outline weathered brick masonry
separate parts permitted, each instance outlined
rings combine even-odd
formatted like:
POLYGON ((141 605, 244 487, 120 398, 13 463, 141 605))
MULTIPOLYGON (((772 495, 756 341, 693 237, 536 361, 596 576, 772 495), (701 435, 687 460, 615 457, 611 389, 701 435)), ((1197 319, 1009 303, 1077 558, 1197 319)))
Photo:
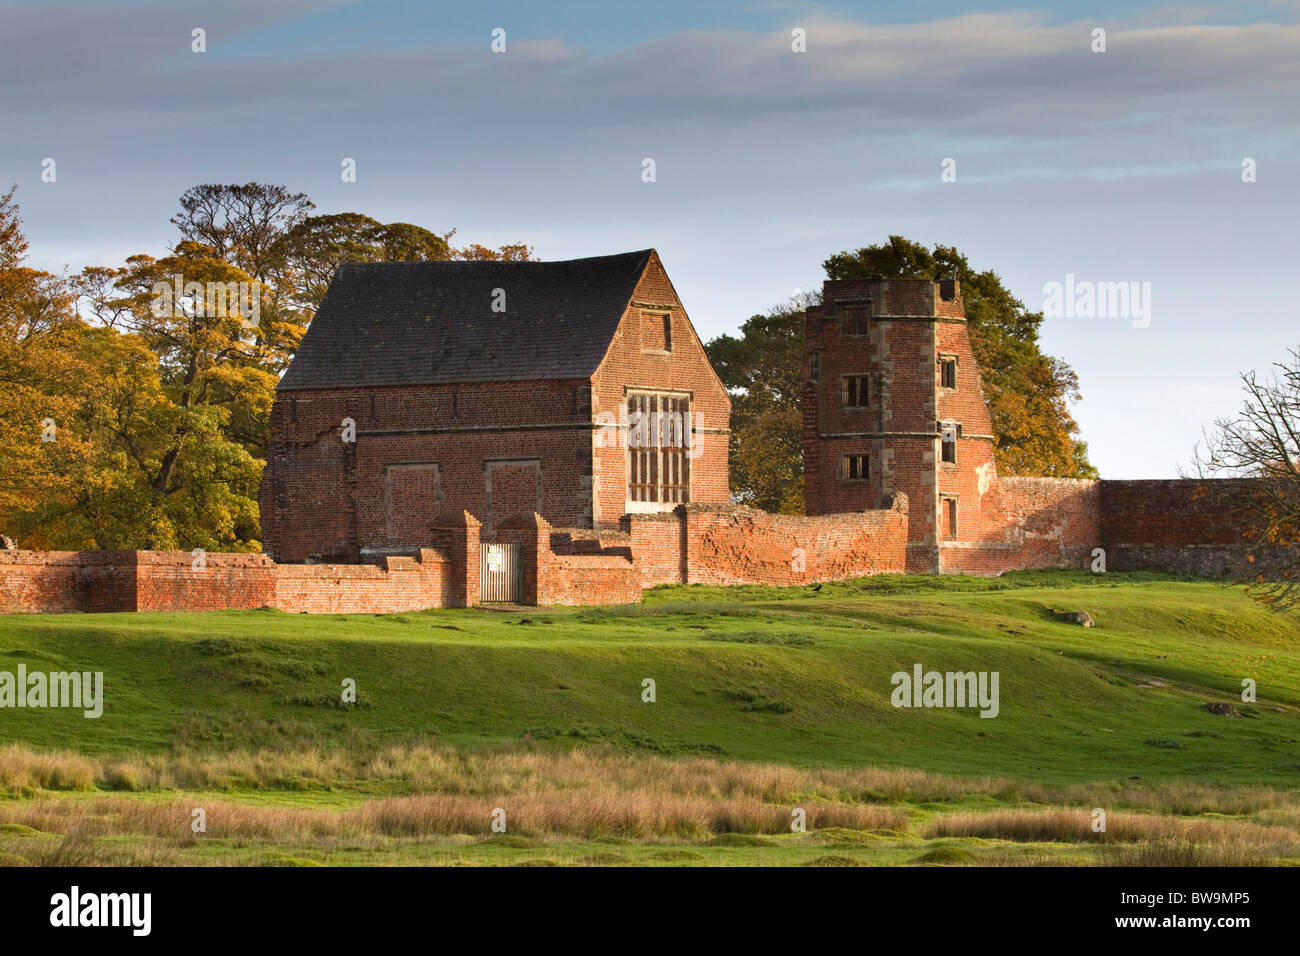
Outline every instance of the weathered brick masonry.
POLYGON ((262 554, 206 554, 203 571, 194 571, 195 560, 189 552, 110 551, 92 552, 51 552, 19 550, 0 552, 0 612, 88 611, 213 610, 229 608, 254 608, 275 603, 276 564, 262 554))
POLYGON ((648 251, 559 263, 388 263, 346 266, 341 270, 279 387, 272 413, 272 438, 260 494, 263 547, 279 561, 353 561, 420 548, 444 516, 468 511, 489 530, 519 515, 537 514, 559 527, 615 527, 628 510, 667 511, 682 501, 725 503, 729 500, 727 457, 730 401, 655 251, 648 251), (648 444, 649 473, 633 477, 632 432, 648 444), (652 412, 640 433, 629 419, 629 408, 639 400, 652 412), (643 500, 633 499, 634 477, 641 482, 643 500), (683 469, 679 480, 669 482, 669 467, 683 469))
POLYGON ((625 515, 623 521, 642 587, 666 583, 726 585, 741 584, 796 585, 882 573, 903 573, 908 514, 906 497, 899 494, 888 509, 820 517, 783 516, 738 506, 686 505, 672 513, 657 515, 625 515))
POLYGON ((995 437, 967 330, 959 283, 950 281, 881 279, 825 282, 821 306, 807 310, 804 415, 805 498, 809 515, 878 508, 888 496, 902 492, 908 496, 907 570, 991 575, 1017 569, 1091 566, 1093 548, 1106 548, 1109 569, 1141 568, 1216 575, 1240 572, 1247 564, 1242 517, 1221 507, 1223 483, 1196 481, 1117 482, 998 476, 994 459, 995 437))
POLYGON ((1247 518, 1226 502, 1242 497, 1248 481, 1139 480, 1100 482, 1101 538, 1107 550, 1108 568, 1115 570, 1154 570, 1209 577, 1240 575, 1248 570, 1250 548, 1242 537, 1247 518))
POLYGON ((409 263, 350 265, 341 270, 277 391, 260 502, 265 555, 206 554, 201 567, 185 552, 0 552, 0 612, 182 610, 271 607, 294 612, 380 613, 475 605, 510 575, 492 561, 505 550, 517 563, 511 599, 540 605, 634 603, 644 588, 666 583, 799 585, 885 572, 998 574, 1019 568, 1090 567, 1094 548, 1105 548, 1109 570, 1150 569, 1208 575, 1239 574, 1247 565, 1242 516, 1221 505, 1224 484, 1193 481, 1088 481, 998 476, 992 426, 970 342, 958 282, 898 279, 826 282, 821 305, 807 310, 803 432, 807 517, 780 516, 729 504, 727 455, 730 402, 656 253, 650 251, 559 263, 409 263))

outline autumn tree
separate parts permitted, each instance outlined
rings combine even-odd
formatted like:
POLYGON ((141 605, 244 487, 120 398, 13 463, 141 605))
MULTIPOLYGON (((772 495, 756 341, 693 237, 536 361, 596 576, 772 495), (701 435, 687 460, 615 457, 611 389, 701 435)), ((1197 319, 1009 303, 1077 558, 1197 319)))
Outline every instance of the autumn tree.
MULTIPOLYGON (((458 260, 477 261, 529 261, 534 259, 532 246, 522 243, 505 244, 494 249, 477 243, 472 243, 466 246, 452 249, 450 258, 458 260)), ((455 230, 445 238, 450 239, 455 230)))
POLYGON ((166 318, 156 306, 152 281, 174 270, 224 279, 249 278, 199 250, 186 250, 187 263, 140 257, 94 282, 102 306, 114 314, 114 326, 87 324, 74 308, 75 291, 60 277, 23 267, 25 244, 12 192, 0 198, 0 526, 26 547, 68 549, 201 547, 230 550, 256 548, 257 520, 255 490, 261 466, 246 448, 226 437, 234 407, 265 407, 273 379, 259 378, 221 352, 220 339, 247 335, 200 316, 166 318))
POLYGON ((59 494, 62 477, 88 456, 84 440, 72 424, 79 396, 92 376, 79 354, 84 326, 72 307, 73 296, 59 276, 25 267, 27 243, 21 229, 20 211, 12 188, 0 197, 0 529, 26 546, 32 543, 21 517, 36 500, 59 494))
POLYGON ((912 278, 959 279, 972 349, 978 364, 997 442, 995 450, 997 467, 1001 474, 1083 478, 1097 478, 1097 471, 1088 461, 1086 444, 1078 440, 1079 427, 1068 407, 1081 398, 1076 374, 1064 360, 1043 354, 1038 340, 1043 313, 1031 311, 1005 287, 994 270, 976 272, 957 248, 935 244, 932 250, 899 236, 890 236, 888 242, 832 255, 823 263, 828 279, 912 278))
POLYGON ((527 245, 450 247, 450 238, 409 223, 384 223, 355 212, 313 217, 311 199, 286 187, 253 182, 242 185, 199 184, 181 196, 177 245, 161 258, 140 254, 119 265, 91 266, 69 279, 25 267, 26 246, 12 190, 0 197, 0 529, 29 547, 70 549, 131 548, 246 550, 258 549, 257 489, 269 436, 269 414, 278 377, 287 366, 338 265, 346 261, 421 261, 453 258, 522 260, 532 257, 527 245))
POLYGON ((1245 480, 1206 483, 1200 493, 1217 512, 1245 516, 1244 538, 1251 544, 1250 572, 1244 579, 1254 597, 1277 609, 1300 606, 1300 348, 1295 349, 1264 378, 1253 371, 1241 376, 1246 397, 1242 409, 1235 416, 1220 419, 1208 430, 1193 462, 1194 475, 1201 478, 1229 478, 1245 480))

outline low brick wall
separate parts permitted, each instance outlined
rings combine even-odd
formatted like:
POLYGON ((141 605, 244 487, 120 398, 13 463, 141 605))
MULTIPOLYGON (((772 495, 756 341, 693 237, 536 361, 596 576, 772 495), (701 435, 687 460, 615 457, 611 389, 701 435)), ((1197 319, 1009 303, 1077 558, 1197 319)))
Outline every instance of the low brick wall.
POLYGON ((254 554, 208 553, 198 568, 190 552, 113 551, 85 552, 16 551, 0 552, 0 613, 207 610, 262 607, 275 604, 275 565, 267 556, 254 554))
POLYGON ((187 552, 132 551, 135 569, 135 606, 130 610, 145 611, 198 611, 228 609, 248 609, 276 605, 276 566, 270 558, 261 554, 211 553, 204 555, 202 569, 194 569, 195 558, 187 552))
MULTIPOLYGON (((664 583, 798 585, 906 570, 908 512, 907 497, 898 494, 892 508, 816 517, 781 516, 738 506, 690 504, 667 513, 623 516, 619 530, 554 529, 538 515, 520 515, 487 534, 468 512, 429 532, 433 545, 413 555, 380 556, 371 564, 275 564, 267 555, 208 553, 199 568, 189 552, 0 552, 0 613, 103 611, 192 611, 270 607, 305 613, 385 613, 479 603, 479 555, 483 540, 521 544, 524 602, 545 605, 614 604, 637 602, 643 589, 664 583)), ((1057 567, 1089 568, 1095 547, 1106 549, 1108 570, 1146 569, 1202 576, 1237 575, 1249 567, 1243 515, 1233 503, 1249 483, 1190 481, 1096 481, 994 477, 978 490, 978 504, 963 498, 959 539, 938 543, 939 566, 943 572, 994 575, 1010 570, 1057 567)))
POLYGON ((126 573, 126 569, 107 571, 109 565, 99 565, 94 573, 88 572, 79 552, 13 550, 0 552, 0 613, 69 612, 84 610, 102 610, 131 609, 134 605, 134 576, 126 573), (92 607, 92 603, 101 603, 103 607, 92 607))
POLYGON ((639 584, 643 589, 662 584, 685 583, 688 579, 686 560, 686 523, 681 515, 675 512, 656 514, 625 514, 620 520, 620 529, 627 537, 639 584))
POLYGON ((396 556, 382 559, 380 565, 275 565, 276 589, 274 606, 284 611, 302 613, 391 613, 449 606, 454 590, 447 556, 440 551, 422 549, 418 558, 396 556))
POLYGON ((624 556, 599 554, 561 555, 549 554, 544 560, 537 601, 541 605, 627 604, 640 602, 642 591, 633 562, 624 556))
POLYGON ((189 552, 68 552, 0 551, 0 613, 42 613, 128 611, 196 611, 269 607, 317 613, 338 611, 382 613, 448 605, 449 579, 446 556, 436 551, 422 551, 420 558, 398 557, 383 559, 379 565, 276 565, 268 556, 257 554, 206 553, 199 568, 189 552))

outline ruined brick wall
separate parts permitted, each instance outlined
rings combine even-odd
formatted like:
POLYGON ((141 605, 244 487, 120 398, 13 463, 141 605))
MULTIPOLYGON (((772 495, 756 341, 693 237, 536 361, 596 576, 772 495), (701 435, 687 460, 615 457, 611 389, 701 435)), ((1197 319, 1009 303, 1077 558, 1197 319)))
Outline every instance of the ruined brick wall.
MULTIPOLYGON (((594 523, 609 528, 618 527, 622 515, 629 510, 627 499, 626 399, 628 390, 660 391, 689 397, 693 431, 690 461, 690 497, 693 502, 726 504, 729 500, 728 438, 730 402, 657 255, 652 255, 603 361, 592 378, 592 414, 600 425, 594 445, 594 523), (668 349, 664 350, 666 328, 668 349)), ((574 523, 551 519, 557 525, 574 523)))
POLYGON ((900 573, 905 569, 907 502, 901 494, 888 509, 815 517, 775 515, 755 509, 729 505, 687 505, 668 515, 625 517, 624 524, 642 587, 665 583, 798 585, 880 573, 900 573))
POLYGON ((520 545, 523 565, 523 603, 542 605, 622 604, 638 602, 641 597, 641 587, 626 538, 616 532, 569 529, 557 531, 540 515, 520 516, 505 526, 483 534, 484 542, 497 541, 520 545))
MULTIPOLYGON (((812 517, 783 516, 732 505, 689 504, 667 513, 624 515, 620 529, 555 529, 540 515, 520 515, 486 530, 468 511, 429 531, 437 546, 408 555, 381 556, 372 564, 275 564, 265 555, 207 554, 200 570, 188 552, 0 552, 0 612, 163 611, 269 607, 304 613, 387 613, 478 604, 481 546, 494 540, 522 546, 525 602, 543 605, 612 604, 638 601, 642 589, 665 583, 800 585, 879 573, 900 573, 908 569, 908 502, 901 494, 885 509, 812 517)), ((1224 510, 1221 494, 1229 483, 1185 481, 1120 482, 988 476, 962 506, 968 527, 958 538, 938 543, 938 561, 942 572, 993 575, 1010 570, 1059 567, 1089 568, 1095 546, 1106 549, 1108 570, 1144 569, 1207 576, 1239 574, 1248 567, 1241 515, 1224 510)))
POLYGON ((1248 481, 1214 480, 1137 480, 1101 482, 1101 540, 1106 552, 1108 570, 1156 570, 1171 573, 1216 577, 1248 573, 1250 544, 1243 536, 1247 519, 1224 500, 1250 486, 1248 481))
POLYGON ((958 521, 964 524, 956 538, 939 542, 940 572, 995 575, 1006 571, 1045 568, 1090 568, 1092 549, 1101 545, 1101 482, 1088 480, 996 476, 990 471, 962 494, 958 521))

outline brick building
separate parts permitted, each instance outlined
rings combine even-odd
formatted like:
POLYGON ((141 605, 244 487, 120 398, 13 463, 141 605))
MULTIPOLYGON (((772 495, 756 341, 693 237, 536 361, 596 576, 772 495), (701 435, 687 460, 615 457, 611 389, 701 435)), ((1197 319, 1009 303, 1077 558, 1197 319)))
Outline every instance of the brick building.
POLYGON ((900 279, 825 282, 822 305, 807 310, 803 400, 806 516, 774 515, 729 503, 727 463, 730 402, 654 250, 552 263, 475 262, 351 264, 342 267, 277 391, 260 502, 265 555, 209 555, 197 565, 190 552, 0 552, 0 611, 187 610, 269 606, 288 611, 382 613, 504 600, 535 604, 608 604, 638 601, 644 588, 671 583, 800 585, 891 572, 998 574, 1028 568, 1074 568, 1145 569, 1214 576, 1241 575, 1252 559, 1243 514, 1225 512, 1205 486, 1230 482, 1077 480, 997 475, 991 422, 970 344, 958 283, 900 279))
POLYGON ((807 310, 805 384, 803 400, 806 508, 811 515, 880 508, 894 493, 906 493, 909 503, 907 569, 920 572, 938 572, 938 542, 956 540, 974 531, 975 490, 982 475, 986 483, 994 472, 993 454, 995 439, 966 329, 958 282, 889 280, 825 282, 822 305, 807 310))
POLYGON ((433 529, 470 513, 489 534, 530 514, 563 528, 616 528, 622 515, 662 512, 685 503, 726 503, 729 400, 654 249, 634 253, 558 262, 457 262, 346 264, 340 269, 277 390, 272 416, 273 436, 260 494, 264 550, 279 562, 354 561, 384 554, 410 553, 435 539, 433 529))
POLYGON ((824 283, 822 305, 807 309, 804 408, 805 505, 810 516, 885 507, 893 495, 906 494, 909 505, 905 566, 910 573, 960 572, 993 573, 1022 567, 1087 566, 1085 556, 1099 544, 1100 482, 1044 478, 1000 478, 994 461, 996 440, 969 338, 959 282, 916 279, 830 281, 824 283))

